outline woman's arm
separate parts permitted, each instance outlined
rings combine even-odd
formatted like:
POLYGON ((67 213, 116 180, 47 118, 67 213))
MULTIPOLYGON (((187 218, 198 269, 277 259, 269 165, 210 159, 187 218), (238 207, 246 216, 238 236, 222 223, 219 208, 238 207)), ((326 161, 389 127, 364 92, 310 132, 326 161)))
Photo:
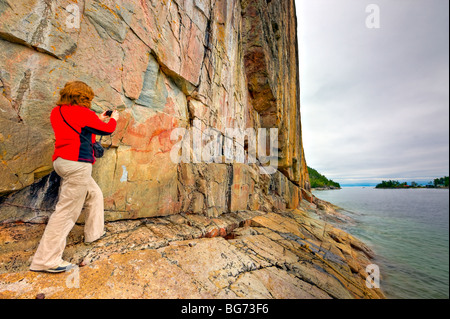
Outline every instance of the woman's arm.
POLYGON ((86 115, 85 119, 84 128, 90 132, 96 135, 108 135, 112 134, 115 130, 117 125, 118 116, 118 112, 112 116, 108 123, 103 122, 94 112, 89 110, 86 115))

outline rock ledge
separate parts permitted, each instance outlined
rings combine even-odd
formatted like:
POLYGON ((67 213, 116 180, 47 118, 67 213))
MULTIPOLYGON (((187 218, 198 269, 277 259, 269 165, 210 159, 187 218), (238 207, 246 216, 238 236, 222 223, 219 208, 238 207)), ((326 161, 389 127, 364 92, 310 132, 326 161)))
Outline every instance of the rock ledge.
POLYGON ((317 206, 304 200, 298 209, 277 213, 253 211, 226 214, 216 218, 185 214, 166 217, 107 223, 108 236, 94 244, 83 244, 83 226, 77 225, 70 234, 64 258, 80 266, 69 272, 61 274, 47 274, 28 271, 29 261, 35 250, 44 228, 43 224, 5 224, 0 226, 0 298, 59 298, 154 298, 158 299, 187 298, 219 298, 290 299, 311 298, 318 299, 385 298, 380 289, 368 289, 365 284, 365 269, 374 253, 360 241, 319 218, 317 206))

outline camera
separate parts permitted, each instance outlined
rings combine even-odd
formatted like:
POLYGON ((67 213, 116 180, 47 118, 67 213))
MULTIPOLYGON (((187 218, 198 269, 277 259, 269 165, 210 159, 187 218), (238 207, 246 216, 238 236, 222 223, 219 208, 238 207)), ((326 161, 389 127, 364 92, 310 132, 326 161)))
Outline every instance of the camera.
POLYGON ((109 111, 106 111, 105 115, 109 117, 112 115, 113 111, 111 110, 107 110, 109 111))

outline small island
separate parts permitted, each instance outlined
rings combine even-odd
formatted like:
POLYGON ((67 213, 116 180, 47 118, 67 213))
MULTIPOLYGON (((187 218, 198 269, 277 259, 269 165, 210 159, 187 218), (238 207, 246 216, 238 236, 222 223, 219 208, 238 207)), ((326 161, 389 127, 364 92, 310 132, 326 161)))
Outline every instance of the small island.
POLYGON ((415 182, 414 181, 409 184, 406 182, 402 182, 402 183, 396 180, 383 181, 375 186, 375 188, 380 188, 382 189, 387 188, 391 189, 393 188, 397 189, 412 188, 448 188, 449 186, 449 176, 444 176, 446 177, 437 178, 432 181, 431 181, 426 185, 421 185, 415 182))

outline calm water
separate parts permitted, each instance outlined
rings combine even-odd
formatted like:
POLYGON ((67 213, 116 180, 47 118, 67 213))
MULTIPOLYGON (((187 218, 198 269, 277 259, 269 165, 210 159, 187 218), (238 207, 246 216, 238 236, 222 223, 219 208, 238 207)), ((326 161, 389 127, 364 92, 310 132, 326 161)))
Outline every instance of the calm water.
POLYGON ((318 191, 313 192, 315 196, 345 209, 344 213, 351 217, 356 221, 355 225, 340 226, 363 241, 374 250, 378 257, 374 262, 379 265, 381 274, 381 288, 389 298, 412 298, 416 299, 449 298, 449 189, 376 189, 369 187, 348 187, 340 190, 318 191))

